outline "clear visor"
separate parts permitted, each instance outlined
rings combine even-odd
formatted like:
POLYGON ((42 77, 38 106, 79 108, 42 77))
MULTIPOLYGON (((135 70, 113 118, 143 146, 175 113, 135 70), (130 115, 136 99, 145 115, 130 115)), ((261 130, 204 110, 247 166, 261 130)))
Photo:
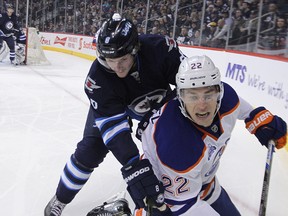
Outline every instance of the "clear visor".
POLYGON ((215 88, 211 88, 206 91, 201 93, 194 89, 181 89, 180 92, 180 96, 183 102, 186 104, 194 103, 194 104, 202 102, 207 103, 213 102, 217 102, 218 98, 219 98, 220 94, 215 88))

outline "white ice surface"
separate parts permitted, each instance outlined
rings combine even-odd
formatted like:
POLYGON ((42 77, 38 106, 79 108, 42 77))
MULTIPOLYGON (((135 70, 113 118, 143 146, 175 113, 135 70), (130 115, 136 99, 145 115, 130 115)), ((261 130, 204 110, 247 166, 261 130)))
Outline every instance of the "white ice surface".
MULTIPOLYGON (((74 151, 77 143, 81 139, 89 103, 84 92, 84 81, 92 62, 70 55, 49 51, 44 51, 51 64, 47 66, 11 66, 8 60, 0 63, 0 215, 19 216, 38 216, 43 215, 44 207, 54 194, 63 168, 67 160, 74 151)), ((255 137, 250 135, 246 130, 243 122, 239 122, 236 126, 231 140, 222 158, 218 177, 222 185, 227 191, 243 216, 254 216, 258 215, 265 163, 267 150, 258 143, 255 137)), ((63 216, 85 216, 87 212, 118 192, 125 190, 125 184, 121 176, 119 163, 114 159, 113 155, 109 154, 99 168, 95 170, 90 179, 73 201, 64 209, 63 216)), ((274 216, 281 216, 288 215, 287 197, 288 193, 288 167, 287 152, 281 150, 274 154, 273 166, 270 183, 267 215, 274 216)))

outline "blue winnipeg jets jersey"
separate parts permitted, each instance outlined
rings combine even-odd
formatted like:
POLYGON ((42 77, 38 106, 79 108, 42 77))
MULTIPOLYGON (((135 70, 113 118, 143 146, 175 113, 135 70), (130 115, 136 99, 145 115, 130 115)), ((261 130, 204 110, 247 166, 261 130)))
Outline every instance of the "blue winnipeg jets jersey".
MULTIPOLYGON (((142 135, 142 144, 144 152, 144 156, 149 159, 157 176, 164 184, 166 188, 165 193, 165 199, 167 203, 173 205, 172 210, 177 215, 200 215, 193 213, 193 205, 201 200, 211 204, 219 197, 221 189, 219 184, 215 176, 222 155, 229 140, 237 119, 243 120, 248 117, 253 108, 252 106, 238 96, 231 86, 223 82, 224 88, 224 93, 220 108, 210 127, 201 127, 182 115, 179 107, 181 103, 176 99, 167 103, 155 114, 151 118, 148 126, 142 135)), ((205 206, 209 209, 209 204, 205 206)))
POLYGON ((177 45, 174 40, 164 37, 156 35, 143 35, 139 37, 140 49, 135 57, 135 64, 133 68, 125 78, 120 78, 114 73, 108 70, 97 60, 94 61, 87 76, 85 86, 85 91, 95 112, 96 124, 99 129, 105 144, 108 148, 118 155, 125 155, 124 159, 120 159, 122 163, 137 155, 136 147, 132 139, 130 132, 130 127, 127 118, 128 115, 135 119, 140 120, 146 112, 150 110, 150 104, 161 101, 170 90, 170 84, 175 85, 175 77, 181 60, 183 56, 179 50, 177 45), (127 149, 135 148, 135 151, 126 156, 127 149))
POLYGON ((19 29, 19 26, 17 20, 17 16, 13 13, 10 18, 7 14, 8 13, 2 13, 4 14, 0 14, 0 30, 6 35, 10 35, 8 34, 14 33, 14 29, 19 29))

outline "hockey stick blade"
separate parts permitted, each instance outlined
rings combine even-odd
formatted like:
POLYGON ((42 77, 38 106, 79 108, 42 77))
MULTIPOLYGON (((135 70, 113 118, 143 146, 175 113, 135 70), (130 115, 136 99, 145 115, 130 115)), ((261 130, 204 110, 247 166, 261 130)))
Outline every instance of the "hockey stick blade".
POLYGON ((259 214, 259 216, 264 216, 266 215, 266 211, 267 205, 268 195, 270 179, 272 164, 273 154, 275 146, 275 141, 271 140, 268 143, 268 150, 267 154, 265 170, 263 184, 261 198, 259 214))

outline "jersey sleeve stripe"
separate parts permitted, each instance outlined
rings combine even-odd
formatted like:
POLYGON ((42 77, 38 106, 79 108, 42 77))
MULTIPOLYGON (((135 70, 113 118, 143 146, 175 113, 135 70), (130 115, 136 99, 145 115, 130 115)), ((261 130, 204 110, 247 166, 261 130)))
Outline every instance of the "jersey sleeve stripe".
POLYGON ((127 120, 125 120, 121 122, 113 127, 109 128, 109 130, 108 130, 102 135, 104 143, 105 143, 106 146, 112 138, 113 139, 116 136, 123 131, 130 131, 130 126, 127 120))
POLYGON ((97 127, 101 130, 104 125, 110 122, 115 121, 116 121, 122 118, 126 118, 126 112, 123 113, 109 117, 100 118, 96 118, 96 123, 97 127))

